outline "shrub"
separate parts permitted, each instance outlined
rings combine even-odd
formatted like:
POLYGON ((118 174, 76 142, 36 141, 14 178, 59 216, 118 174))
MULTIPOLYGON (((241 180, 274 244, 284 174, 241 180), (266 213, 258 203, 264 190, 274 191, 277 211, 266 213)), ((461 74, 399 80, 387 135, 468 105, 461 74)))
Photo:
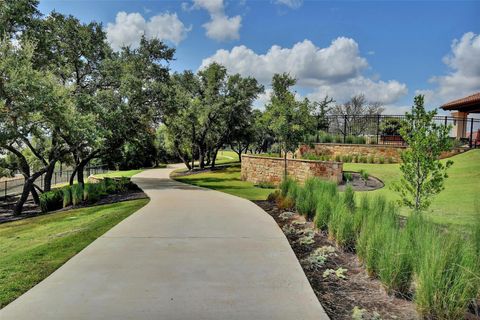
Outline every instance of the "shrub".
POLYGON ((361 155, 359 159, 359 163, 367 163, 367 157, 363 155, 361 155))
POLYGON ((371 154, 368 158, 368 163, 372 163, 371 164, 375 163, 375 157, 372 155, 371 154))
POLYGON ((72 198, 71 187, 69 186, 62 188, 63 202, 63 206, 64 208, 71 205, 72 203, 72 198))
POLYGON ((336 135, 334 138, 335 143, 342 143, 344 142, 343 137, 342 135, 336 135))
POLYGON ((275 190, 275 191, 269 194, 267 198, 267 201, 277 201, 275 200, 279 199, 280 195, 280 190, 275 190))
POLYGON ((346 188, 344 194, 343 192, 342 200, 347 209, 352 213, 356 212, 355 211, 355 193, 350 185, 349 184, 346 188))
POLYGON ((39 197, 41 211, 44 213, 60 209, 63 207, 63 191, 60 189, 55 189, 50 191, 42 193, 39 197))
POLYGON ((334 139, 335 138, 331 136, 333 135, 331 135, 327 133, 323 135, 320 138, 320 142, 325 143, 332 143, 334 139))
POLYGON ((335 161, 337 162, 341 162, 341 156, 340 155, 336 155, 335 157, 335 161))
POLYGON ((75 206, 81 204, 83 200, 83 186, 80 184, 75 184, 71 186, 72 204, 75 206))
POLYGON ((362 136, 357 136, 356 138, 355 136, 354 143, 357 144, 366 144, 366 138, 362 136))
POLYGON ((356 154, 353 156, 353 160, 355 163, 359 163, 360 161, 360 155, 356 154))
POLYGON ((355 141, 355 136, 351 135, 347 135, 345 139, 345 143, 349 144, 353 144, 355 141))
POLYGON ((297 188, 297 184, 295 180, 294 180, 288 176, 283 179, 282 180, 279 186, 280 193, 282 197, 286 197, 292 189, 297 188))
POLYGON ((348 249, 353 249, 355 241, 354 218, 353 214, 350 211, 345 205, 344 203, 339 203, 335 205, 328 223, 328 229, 329 237, 335 240, 337 244, 343 248, 348 249))
POLYGON ((385 163, 385 159, 383 156, 379 158, 378 161, 380 164, 384 164, 385 163))

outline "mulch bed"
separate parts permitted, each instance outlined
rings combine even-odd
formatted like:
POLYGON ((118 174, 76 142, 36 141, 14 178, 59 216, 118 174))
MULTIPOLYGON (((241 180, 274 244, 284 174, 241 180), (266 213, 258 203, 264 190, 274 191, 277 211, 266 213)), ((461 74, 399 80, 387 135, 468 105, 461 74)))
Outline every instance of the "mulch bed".
POLYGON ((135 185, 125 192, 114 194, 110 194, 102 197, 98 202, 91 204, 84 204, 75 206, 71 206, 58 210, 46 213, 42 213, 38 205, 33 202, 33 199, 29 199, 25 204, 22 214, 17 216, 13 215, 13 210, 17 197, 9 197, 6 202, 0 202, 0 224, 8 222, 21 220, 37 216, 63 211, 74 209, 94 206, 114 203, 132 200, 148 198, 148 196, 140 189, 135 185))
POLYGON ((348 173, 352 176, 352 181, 348 182, 348 184, 344 181, 338 186, 339 191, 344 191, 347 185, 351 186, 354 191, 371 191, 379 189, 384 187, 384 183, 379 179, 375 177, 371 176, 368 177, 367 181, 362 180, 360 173, 348 171, 344 171, 344 174, 348 173))
POLYGON ((344 252, 335 245, 334 241, 330 241, 326 235, 320 232, 314 232, 312 244, 302 244, 298 241, 313 230, 313 223, 304 221, 306 220, 297 214, 278 209, 273 202, 265 201, 253 201, 272 216, 284 232, 304 271, 314 291, 325 310, 331 319, 352 319, 353 309, 364 309, 356 312, 362 314, 361 319, 418 319, 419 317, 412 302, 405 299, 389 296, 384 289, 380 281, 370 278, 354 253, 344 252), (329 255, 323 266, 313 268, 305 259, 318 248, 333 246, 336 252, 329 255), (338 270, 340 267, 346 269, 345 279, 332 275, 324 277, 324 272, 329 269, 338 270))

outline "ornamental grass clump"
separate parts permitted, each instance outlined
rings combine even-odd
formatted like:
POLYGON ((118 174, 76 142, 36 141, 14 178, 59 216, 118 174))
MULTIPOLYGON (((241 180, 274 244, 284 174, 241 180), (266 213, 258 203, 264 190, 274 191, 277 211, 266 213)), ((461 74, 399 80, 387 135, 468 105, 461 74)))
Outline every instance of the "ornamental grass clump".
POLYGON ((462 319, 470 303, 477 298, 480 283, 480 279, 478 259, 472 245, 458 234, 447 234, 439 230, 426 235, 422 240, 424 249, 419 255, 414 300, 419 312, 423 317, 433 319, 462 319))
POLYGON ((378 260, 378 277, 385 287, 388 293, 407 297, 410 292, 411 283, 413 275, 413 256, 414 252, 412 247, 410 238, 406 229, 391 229, 391 233, 385 235, 385 241, 380 250, 378 260))
POLYGON ((354 216, 348 207, 343 203, 337 203, 334 207, 330 218, 328 224, 328 230, 329 238, 334 239, 339 246, 345 249, 350 250, 354 248, 356 236, 354 226, 354 216))
POLYGON ((307 220, 312 220, 315 214, 318 195, 320 194, 321 185, 321 181, 316 178, 308 178, 305 182, 303 186, 298 188, 296 195, 295 202, 298 213, 305 216, 307 220))
POLYGON ((75 206, 81 204, 83 200, 83 186, 80 184, 75 184, 71 186, 72 202, 73 205, 75 206))
POLYGON ((314 223, 317 228, 321 230, 327 230, 329 220, 331 216, 334 209, 335 204, 338 200, 338 194, 332 195, 327 192, 323 192, 318 198, 316 209, 315 217, 314 219, 314 223))
POLYGON ((342 201, 346 207, 352 214, 354 213, 356 208, 355 199, 355 193, 352 187, 353 186, 347 185, 345 191, 342 196, 342 201))
POLYGON ((62 188, 63 204, 63 208, 70 206, 72 203, 72 195, 70 186, 69 186, 62 188))

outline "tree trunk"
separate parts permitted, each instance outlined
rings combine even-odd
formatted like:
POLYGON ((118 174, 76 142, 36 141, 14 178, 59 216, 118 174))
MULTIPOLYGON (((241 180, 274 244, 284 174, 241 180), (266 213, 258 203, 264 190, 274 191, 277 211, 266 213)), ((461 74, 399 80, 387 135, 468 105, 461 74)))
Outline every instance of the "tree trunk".
POLYGON ((284 154, 284 176, 287 177, 287 152, 285 149, 284 154))
POLYGON ((39 205, 40 203, 40 201, 38 193, 33 184, 32 183, 31 194, 35 204, 39 205))
POLYGON ((51 190, 51 188, 52 178, 54 173, 56 160, 52 160, 53 164, 52 166, 52 162, 49 166, 45 174, 44 179, 44 187, 43 185, 44 192, 47 192, 51 190))
POLYGON ((18 215, 22 212, 23 208, 24 205, 28 198, 28 196, 32 190, 33 182, 30 178, 26 178, 24 184, 21 196, 20 197, 14 207, 13 212, 14 215, 18 215))
POLYGON ((215 168, 216 160, 220 147, 219 147, 215 149, 212 157, 211 169, 214 169, 215 168))
POLYGON ((71 187, 74 183, 75 178, 77 171, 77 167, 75 167, 69 179, 69 184, 71 187))

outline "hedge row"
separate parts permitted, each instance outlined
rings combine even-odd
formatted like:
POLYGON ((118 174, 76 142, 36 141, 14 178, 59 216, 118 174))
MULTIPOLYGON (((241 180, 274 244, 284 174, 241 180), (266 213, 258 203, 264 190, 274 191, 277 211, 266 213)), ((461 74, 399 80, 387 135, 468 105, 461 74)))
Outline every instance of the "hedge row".
POLYGON ((121 177, 123 178, 105 178, 96 183, 85 183, 83 186, 79 184, 57 188, 48 192, 46 192, 40 195, 40 207, 43 212, 47 212, 61 209, 72 205, 75 206, 86 203, 90 204, 95 203, 102 197, 109 194, 120 193, 125 191, 131 187, 131 183, 129 178, 121 177))

